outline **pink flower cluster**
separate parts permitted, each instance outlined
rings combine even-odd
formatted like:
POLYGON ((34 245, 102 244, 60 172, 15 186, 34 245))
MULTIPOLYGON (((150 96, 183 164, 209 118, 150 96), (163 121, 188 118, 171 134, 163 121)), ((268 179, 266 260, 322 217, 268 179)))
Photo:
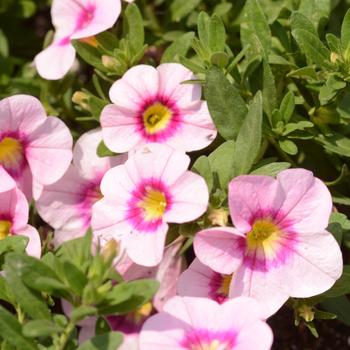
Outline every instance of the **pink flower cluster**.
MULTIPOLYGON (((190 70, 179 64, 171 63, 155 67, 140 65, 132 68, 110 88, 111 103, 102 110, 101 129, 91 130, 80 137, 72 150, 72 137, 66 125, 58 117, 47 117, 41 103, 34 97, 23 95, 14 96, 0 100, 0 240, 12 235, 28 236, 27 253, 40 258, 41 250, 39 233, 28 222, 28 202, 34 199, 37 212, 54 230, 54 245, 59 246, 62 242, 84 235, 91 226, 95 242, 103 246, 113 239, 119 243, 123 257, 116 267, 126 280, 151 277, 161 281, 161 287, 154 299, 132 314, 107 317, 112 328, 123 331, 127 335, 122 349, 158 350, 233 350, 270 349, 272 342, 272 333, 265 320, 279 309, 289 297, 304 298, 319 294, 330 288, 341 275, 343 263, 340 248, 331 234, 326 230, 332 208, 331 196, 326 186, 309 171, 301 169, 284 170, 276 177, 246 175, 237 177, 229 183, 229 203, 232 226, 207 228, 197 233, 194 238, 195 261, 182 273, 184 261, 179 253, 183 240, 176 240, 166 247, 166 241, 169 224, 192 222, 206 213, 209 200, 208 187, 202 177, 188 170, 191 158, 185 153, 206 148, 216 137, 217 133, 205 101, 201 100, 201 85, 181 83, 195 78, 190 70), (96 152, 101 140, 118 156, 99 158, 96 152)), ((52 7, 52 18, 56 31, 53 43, 35 58, 39 74, 48 79, 60 79, 72 65, 75 55, 71 40, 85 38, 110 28, 118 18, 121 6, 119 0, 54 0, 52 7)), ((94 333, 95 319, 82 323, 81 341, 94 333)))

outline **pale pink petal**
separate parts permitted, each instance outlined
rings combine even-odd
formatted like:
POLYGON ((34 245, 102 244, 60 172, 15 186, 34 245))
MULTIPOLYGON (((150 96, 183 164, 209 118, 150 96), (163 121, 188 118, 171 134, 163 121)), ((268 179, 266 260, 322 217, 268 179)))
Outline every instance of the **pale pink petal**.
POLYGON ((300 298, 305 298, 320 294, 331 288, 337 279, 342 275, 343 265, 342 253, 338 244, 332 235, 326 231, 316 233, 303 233, 298 235, 298 243, 295 248, 295 251, 290 262, 282 268, 285 280, 288 286, 289 296, 300 298))
MULTIPOLYGON (((34 183, 31 171, 28 165, 26 165, 22 171, 22 172, 19 177, 16 178, 17 185, 19 189, 23 192, 26 197, 28 202, 31 202, 32 198, 34 195, 34 183)), ((35 196, 34 199, 36 198, 35 196)))
POLYGON ((159 74, 159 94, 176 102, 177 106, 181 108, 186 107, 194 102, 201 99, 201 86, 198 84, 180 84, 184 82, 184 81, 196 79, 196 76, 188 69, 182 65, 177 63, 166 63, 156 67, 159 74))
POLYGON ((198 101, 189 107, 181 109, 181 114, 183 119, 181 127, 173 136, 169 141, 169 145, 177 149, 180 149, 187 152, 203 149, 213 142, 217 135, 217 131, 209 113, 206 102, 202 101, 198 101))
POLYGON ((124 107, 130 110, 135 110, 141 104, 149 99, 157 96, 159 87, 159 76, 157 71, 154 67, 147 65, 139 65, 131 68, 125 73, 121 80, 119 80, 112 85, 110 92, 110 97, 112 102, 121 107, 124 107))
POLYGON ((139 337, 139 350, 180 350, 179 344, 184 337, 186 329, 190 329, 190 325, 184 322, 180 319, 175 318, 171 315, 164 313, 159 313, 146 320, 139 337))
POLYGON ((111 104, 106 106, 103 110, 101 114, 100 120, 102 128, 103 139, 107 147, 113 151, 118 153, 127 152, 139 143, 142 139, 142 134, 139 133, 138 128, 138 121, 134 113, 127 110, 123 110, 119 107, 111 104))
POLYGON ((289 289, 288 281, 285 277, 282 269, 278 268, 266 272, 252 269, 242 266, 235 272, 235 278, 231 281, 229 298, 234 298, 242 296, 254 298, 262 305, 264 318, 266 318, 276 313, 289 298, 288 287, 289 289))
MULTIPOLYGON (((84 187, 88 186, 89 182, 80 176, 76 168, 72 166, 70 166, 64 176, 58 181, 52 185, 44 186, 41 194, 36 203, 36 207, 40 216, 55 229, 55 241, 57 245, 64 241, 84 235, 89 225, 90 221, 89 208, 86 208, 81 205, 84 193, 83 194, 84 187)), ((93 210, 90 206, 90 212, 93 210)))
POLYGON ((278 174, 277 179, 286 193, 286 198, 280 210, 280 214, 278 218, 282 226, 286 227, 290 226, 295 232, 312 232, 323 231, 328 225, 329 218, 332 210, 332 202, 331 195, 326 186, 318 179, 313 176, 312 172, 302 169, 288 169, 278 174))
POLYGON ((61 178, 67 169, 72 159, 72 137, 68 128, 61 120, 55 117, 48 117, 35 131, 31 133, 28 141, 28 145, 26 149, 26 156, 33 175, 36 179, 38 181, 43 184, 52 184, 61 178))
POLYGON ((29 238, 29 240, 26 249, 27 254, 33 256, 37 258, 40 258, 41 254, 41 242, 39 234, 37 230, 33 227, 29 225, 26 225, 14 232, 17 235, 25 236, 29 238))
POLYGON ((153 303, 155 307, 158 311, 162 310, 165 303, 172 297, 176 295, 176 288, 179 277, 183 269, 184 263, 184 258, 178 253, 182 246, 182 240, 177 242, 173 242, 165 248, 163 258, 158 267, 156 273, 156 278, 160 283, 160 287, 153 299, 153 303))
POLYGON ((74 147, 73 154, 73 164, 78 168, 81 175, 86 178, 94 181, 98 179, 102 178, 103 174, 110 168, 122 164, 126 160, 126 156, 106 157, 99 157, 97 154, 97 149, 102 140, 102 136, 101 129, 93 129, 83 134, 77 141, 74 147))
POLYGON ((51 14, 52 22, 56 29, 57 29, 64 34, 69 35, 73 33, 76 28, 77 20, 79 16, 82 11, 82 5, 86 5, 88 3, 87 0, 81 0, 77 1, 71 0, 53 0, 51 8, 51 14))
POLYGON ((127 252, 131 260, 140 265, 147 266, 154 266, 159 264, 162 259, 165 243, 166 234, 168 230, 168 226, 166 223, 162 223, 155 232, 151 232, 141 233, 135 230, 131 232, 126 239, 126 246, 127 252))
POLYGON ((260 176, 248 175, 246 176, 240 176, 231 181, 229 185, 229 204, 232 221, 235 227, 242 232, 249 232, 253 221, 262 217, 274 218, 278 212, 285 198, 285 195, 278 181, 271 177, 267 176, 260 176))
POLYGON ((210 294, 210 284, 213 277, 216 273, 207 266, 201 263, 197 257, 195 259, 189 267, 189 268, 182 273, 179 279, 177 286, 177 291, 180 296, 200 297, 207 298, 212 298, 210 294))
POLYGON ((259 350, 270 350, 273 342, 273 334, 271 329, 265 322, 259 321, 246 327, 240 331, 237 337, 237 342, 234 349, 237 350, 252 350, 250 349, 259 350))
POLYGON ((63 39, 56 41, 41 52, 35 57, 35 64, 39 75, 45 79, 50 80, 57 80, 63 78, 67 73, 73 65, 76 55, 75 50, 71 43, 69 38, 63 38, 63 39))
POLYGON ((0 193, 3 192, 5 192, 13 189, 16 187, 16 183, 11 176, 7 173, 5 169, 0 165, 0 193))
POLYGON ((134 181, 141 178, 148 179, 159 179, 166 185, 171 186, 185 173, 190 163, 190 159, 187 155, 180 151, 175 150, 169 146, 162 144, 151 143, 136 150, 125 164, 128 172, 134 181))
POLYGON ((0 135, 2 131, 9 132, 13 132, 17 131, 26 136, 35 129, 45 120, 46 116, 45 110, 39 100, 33 96, 25 95, 14 95, 0 101, 0 135))
POLYGON ((168 222, 181 223, 191 221, 201 216, 207 210, 209 197, 208 188, 204 179, 200 176, 187 170, 170 188, 171 196, 171 209, 164 215, 164 219, 168 222))
POLYGON ((135 333, 137 334, 123 334, 123 342, 118 348, 118 350, 139 350, 139 334, 135 333))
POLYGON ((77 39, 89 37, 107 30, 113 26, 117 20, 120 14, 121 10, 121 5, 120 1, 102 0, 91 0, 87 1, 85 0, 85 6, 88 12, 91 8, 92 12, 84 14, 84 13, 81 9, 77 19, 78 21, 77 26, 73 33, 71 37, 73 39, 77 39), (88 18, 91 16, 91 19, 88 18))
POLYGON ((244 251, 242 248, 242 240, 245 236, 233 228, 226 227, 220 228, 218 227, 209 229, 203 230, 196 234, 194 240, 194 250, 197 257, 202 263, 208 266, 215 271, 224 274, 233 274, 241 264, 243 259, 244 251))

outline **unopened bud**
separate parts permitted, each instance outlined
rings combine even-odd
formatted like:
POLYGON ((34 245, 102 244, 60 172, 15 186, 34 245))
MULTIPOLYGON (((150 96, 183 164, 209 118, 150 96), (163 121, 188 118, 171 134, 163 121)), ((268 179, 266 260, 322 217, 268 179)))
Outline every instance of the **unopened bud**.
POLYGON ((333 63, 337 63, 335 62, 339 59, 339 55, 337 53, 333 52, 331 52, 330 59, 330 61, 333 63))
POLYGON ((114 71, 118 69, 120 65, 116 58, 107 55, 103 55, 102 58, 102 62, 103 66, 110 70, 114 71))
POLYGON ((79 41, 80 41, 96 48, 97 48, 98 44, 97 40, 96 40, 95 36, 91 36, 89 37, 80 39, 79 41))
POLYGON ((101 254, 102 257, 104 261, 112 261, 119 253, 120 244, 115 240, 113 238, 106 243, 102 249, 101 254))
POLYGON ((72 99, 73 103, 74 103, 78 105, 84 109, 87 110, 91 109, 90 108, 88 103, 89 97, 89 95, 88 94, 81 91, 78 91, 73 94, 72 99))
POLYGON ((312 307, 304 304, 305 305, 302 305, 297 309, 298 315, 302 318, 307 322, 310 322, 314 320, 315 312, 314 312, 312 307))
POLYGON ((311 119, 316 125, 337 124, 338 124, 340 120, 340 116, 336 108, 334 108, 330 106, 323 106, 316 109, 313 109, 309 111, 310 117, 311 115, 311 119))
POLYGON ((229 213, 227 209, 220 208, 218 209, 210 209, 208 217, 212 225, 222 226, 226 226, 228 222, 228 219, 229 213))

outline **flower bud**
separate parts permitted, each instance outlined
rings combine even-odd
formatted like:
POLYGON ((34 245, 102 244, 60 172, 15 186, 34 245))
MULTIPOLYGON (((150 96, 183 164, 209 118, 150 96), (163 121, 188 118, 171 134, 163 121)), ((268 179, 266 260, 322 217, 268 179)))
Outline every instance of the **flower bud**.
POLYGON ((298 315, 302 318, 307 322, 310 322, 314 320, 315 312, 314 312, 312 307, 305 304, 303 305, 302 305, 297 309, 298 315))
POLYGON ((102 249, 101 253, 102 259, 106 262, 111 261, 117 256, 118 256, 120 249, 120 245, 116 240, 112 239, 110 239, 104 246, 102 249))
POLYGON ((210 221, 212 225, 222 226, 222 227, 227 225, 229 213, 227 209, 222 208, 216 209, 212 208, 209 212, 208 218, 210 221))
POLYGON ((96 48, 97 48, 98 44, 97 40, 96 40, 95 36, 90 36, 90 37, 79 39, 79 41, 80 41, 96 48))
POLYGON ((331 52, 330 59, 330 61, 333 63, 337 63, 335 62, 339 59, 339 55, 337 53, 333 52, 331 52))
POLYGON ((311 120, 317 125, 338 124, 340 119, 340 116, 336 109, 329 106, 323 106, 316 109, 313 109, 309 111, 310 117, 311 115, 311 120))
POLYGON ((86 110, 90 110, 90 108, 88 103, 89 97, 89 95, 81 91, 78 91, 73 94, 72 99, 73 102, 81 107, 86 110))
POLYGON ((103 66, 110 70, 112 70, 114 71, 118 69, 120 65, 116 58, 107 55, 103 55, 102 58, 102 62, 103 66))

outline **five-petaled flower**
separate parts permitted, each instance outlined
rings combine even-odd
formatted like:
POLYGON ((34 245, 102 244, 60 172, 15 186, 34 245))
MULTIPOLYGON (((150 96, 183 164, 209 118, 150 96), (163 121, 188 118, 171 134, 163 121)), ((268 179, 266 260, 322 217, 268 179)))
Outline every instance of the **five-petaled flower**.
POLYGON ((276 179, 266 176, 240 176, 231 181, 229 188, 229 203, 232 221, 236 228, 222 227, 203 230, 196 235, 194 242, 195 253, 201 262, 222 274, 234 274, 230 287, 229 297, 244 296, 254 297, 266 306, 266 316, 275 313, 289 297, 305 298, 319 294, 329 289, 341 275, 343 263, 340 248, 333 236, 326 230, 332 208, 331 196, 326 186, 309 171, 302 169, 291 169, 280 172, 276 179))
POLYGON ((203 177, 187 170, 190 159, 185 153, 175 150, 168 146, 160 144, 149 144, 130 154, 126 163, 110 169, 103 178, 101 184, 101 191, 104 197, 93 206, 92 226, 95 237, 101 240, 102 244, 112 238, 121 241, 131 259, 140 265, 153 266, 159 263, 162 258, 166 235, 168 228, 168 223, 181 223, 191 221, 199 217, 206 211, 208 203, 208 189, 203 177))
POLYGON ((166 349, 181 350, 252 350, 270 350, 273 338, 271 330, 263 319, 261 307, 254 299, 242 297, 227 301, 221 305, 214 301, 206 298, 174 297, 165 304, 163 312, 153 316, 145 322, 140 335, 140 350, 162 350, 166 349))
POLYGON ((201 100, 201 87, 197 84, 182 84, 188 80, 195 79, 193 73, 183 66, 175 63, 161 64, 156 68, 146 65, 136 66, 128 70, 122 78, 114 83, 110 91, 110 97, 113 103, 105 107, 101 115, 101 123, 104 141, 109 148, 118 153, 125 152, 148 143, 164 143, 186 152, 205 148, 215 139, 217 132, 210 116, 206 102, 201 100))

